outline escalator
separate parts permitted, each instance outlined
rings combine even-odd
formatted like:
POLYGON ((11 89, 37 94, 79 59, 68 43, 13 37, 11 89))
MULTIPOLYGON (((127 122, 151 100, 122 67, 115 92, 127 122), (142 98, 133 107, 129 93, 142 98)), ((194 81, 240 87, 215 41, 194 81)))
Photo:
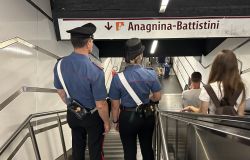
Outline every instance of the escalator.
MULTIPOLYGON (((123 160, 124 158, 124 154, 122 144, 120 138, 119 133, 113 129, 111 129, 111 131, 105 136, 103 150, 104 148, 104 155, 105 159, 110 160, 123 160)), ((137 139, 137 160, 142 160, 142 159, 140 151, 140 147, 137 139)), ((67 159, 69 160, 73 160, 72 157, 72 150, 70 149, 67 153, 67 159)), ((87 148, 85 155, 86 160, 89 160, 89 153, 87 148)), ((64 156, 63 155, 56 159, 57 160, 64 160, 64 156)))
MULTIPOLYGON (((158 111, 156 113, 156 126, 153 139, 153 146, 155 153, 156 160, 233 160, 237 159, 242 160, 249 160, 250 142, 250 118, 246 117, 242 118, 238 117, 206 115, 188 113, 165 111, 158 111)), ((61 157, 55 158, 58 160, 72 159, 70 155, 70 151, 66 152, 65 139, 63 130, 63 126, 68 123, 66 121, 65 111, 56 111, 32 114, 25 120, 0 149, 0 159, 17 159, 14 158, 16 154, 29 138, 34 149, 29 152, 35 155, 33 159, 39 160, 44 159, 45 153, 42 152, 43 148, 42 149, 37 140, 40 133, 46 132, 58 128, 63 153, 61 157), (16 140, 19 135, 23 137, 15 147, 10 144, 16 140), (24 135, 19 133, 28 128, 28 133, 24 135)), ((112 130, 105 138, 104 149, 105 159, 110 160, 123 160, 123 151, 118 132, 112 130)), ((138 148, 137 159, 142 160, 138 143, 138 148)), ((86 153, 86 157, 88 157, 88 150, 86 153)), ((56 143, 51 141, 48 143, 56 143)))
MULTIPOLYGON (((163 89, 163 93, 162 99, 159 105, 159 109, 156 113, 156 124, 153 141, 153 148, 155 152, 155 156, 156 160, 232 160, 236 159, 243 160, 249 160, 248 152, 250 151, 250 118, 246 117, 242 118, 236 117, 194 114, 177 112, 181 109, 181 87, 163 81, 163 87, 167 89, 172 86, 175 86, 176 91, 171 93, 164 93, 165 89, 163 89)), ((47 154, 39 141, 39 137, 41 133, 48 132, 52 130, 57 130, 57 134, 60 140, 56 146, 60 146, 62 150, 57 158, 52 158, 58 160, 72 160, 70 146, 65 142, 69 136, 65 136, 65 127, 67 123, 66 118, 66 110, 54 111, 32 114, 25 120, 2 146, 0 146, 0 159, 6 160, 17 159, 16 155, 29 140, 32 147, 28 150, 34 157, 28 159, 35 159, 40 160, 49 158, 44 158, 47 154), (16 141, 18 142, 14 145, 12 143, 16 141), (25 134, 21 133, 25 131, 25 134)), ((118 132, 113 130, 105 137, 104 146, 104 154, 106 160, 120 160, 124 159, 122 146, 118 132)), ((11 99, 15 99, 21 92, 37 92, 56 93, 56 90, 30 87, 25 87, 20 91, 14 93, 11 99)), ((142 160, 138 141, 137 142, 137 160, 142 160)), ((8 102, 4 102, 2 108, 0 105, 0 110, 2 109, 10 103, 10 99, 7 98, 8 102)), ((54 140, 48 142, 52 147, 56 142, 54 140)), ((86 154, 87 159, 89 159, 87 149, 86 154)))
MULTIPOLYGON (((118 132, 111 130, 108 135, 105 136, 104 144, 103 149, 104 147, 104 155, 106 159, 115 160, 122 160, 123 158, 123 150, 122 146, 118 132)), ((73 160, 72 157, 72 150, 70 149, 67 153, 67 159, 69 160, 73 160)), ((89 153, 87 148, 85 154, 86 160, 90 159, 89 158, 89 153)), ((64 160, 64 156, 63 155, 56 159, 57 160, 64 160)))
POLYGON ((195 114, 189 113, 173 112, 165 111, 159 113, 158 119, 161 119, 157 128, 156 133, 159 133, 161 129, 163 134, 158 134, 158 136, 161 140, 165 139, 165 151, 164 148, 163 143, 157 144, 155 148, 158 148, 156 153, 157 157, 157 160, 163 159, 172 160, 233 160, 237 159, 242 160, 249 160, 250 142, 250 118, 246 117, 242 118, 238 117, 225 116, 207 115, 195 114), (157 152, 162 154, 157 154, 157 152))

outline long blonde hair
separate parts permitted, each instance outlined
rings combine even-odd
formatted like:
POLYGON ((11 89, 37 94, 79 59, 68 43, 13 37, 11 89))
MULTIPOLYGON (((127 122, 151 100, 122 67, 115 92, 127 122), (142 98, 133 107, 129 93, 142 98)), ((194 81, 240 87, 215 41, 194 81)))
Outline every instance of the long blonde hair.
MULTIPOLYGON (((216 57, 213 62, 210 73, 208 83, 218 82, 220 86, 222 82, 224 93, 224 97, 228 100, 230 100, 234 94, 243 91, 243 94, 241 102, 245 100, 246 95, 245 94, 245 88, 244 83, 243 83, 239 72, 237 59, 233 51, 229 50, 221 50, 216 57)), ((219 86, 220 91, 221 93, 221 86, 220 88, 219 86)))

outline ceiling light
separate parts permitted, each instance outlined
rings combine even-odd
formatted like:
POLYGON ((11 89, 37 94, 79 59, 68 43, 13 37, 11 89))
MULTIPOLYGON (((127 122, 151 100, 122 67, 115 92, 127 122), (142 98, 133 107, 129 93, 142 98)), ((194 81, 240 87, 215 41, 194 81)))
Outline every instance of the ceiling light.
POLYGON ((166 9, 169 2, 169 0, 162 0, 160 8, 159 13, 164 13, 166 9))
POLYGON ((158 40, 154 40, 151 47, 150 53, 153 54, 155 53, 156 48, 158 44, 158 40))

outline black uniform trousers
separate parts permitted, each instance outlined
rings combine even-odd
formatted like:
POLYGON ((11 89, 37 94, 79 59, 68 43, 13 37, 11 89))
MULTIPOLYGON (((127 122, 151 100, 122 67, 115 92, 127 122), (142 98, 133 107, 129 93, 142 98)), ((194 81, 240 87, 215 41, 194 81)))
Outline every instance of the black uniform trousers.
POLYGON ((154 160, 154 155, 152 147, 152 139, 155 123, 155 119, 154 115, 150 116, 146 118, 144 116, 140 117, 139 113, 138 113, 134 111, 126 111, 122 110, 119 117, 119 129, 121 140, 123 145, 124 153, 124 159, 127 160, 136 160, 137 146, 137 135, 138 135, 141 151, 143 158, 143 160, 154 160))
POLYGON ((88 145, 90 160, 104 160, 103 153, 103 142, 104 138, 103 134, 104 130, 103 122, 98 113, 96 110, 93 114, 89 114, 81 120, 77 119, 72 113, 68 111, 67 114, 67 120, 72 132, 72 156, 73 160, 85 160, 86 139, 88 136, 88 145))

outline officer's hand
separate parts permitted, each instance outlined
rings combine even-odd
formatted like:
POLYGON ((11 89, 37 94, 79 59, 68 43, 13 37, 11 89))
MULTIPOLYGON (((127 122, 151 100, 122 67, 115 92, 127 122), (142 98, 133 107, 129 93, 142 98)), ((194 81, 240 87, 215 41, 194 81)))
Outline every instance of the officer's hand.
POLYGON ((104 133, 102 134, 107 134, 110 130, 110 122, 106 122, 108 123, 104 123, 104 133))
POLYGON ((79 108, 78 106, 76 109, 75 107, 75 112, 80 112, 81 110, 80 106, 79 108))

